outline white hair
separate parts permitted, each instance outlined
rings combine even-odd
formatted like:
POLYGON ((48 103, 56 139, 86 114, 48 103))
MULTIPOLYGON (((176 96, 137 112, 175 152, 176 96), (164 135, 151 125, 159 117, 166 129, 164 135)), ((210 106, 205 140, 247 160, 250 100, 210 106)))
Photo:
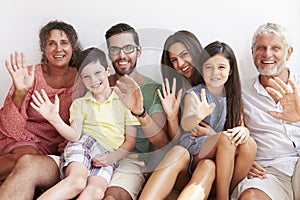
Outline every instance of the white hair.
POLYGON ((281 36, 283 36, 286 47, 286 48, 290 48, 292 45, 291 38, 286 28, 278 24, 272 23, 267 23, 258 27, 258 28, 255 32, 252 39, 252 48, 255 46, 256 42, 258 36, 266 34, 275 34, 281 36))

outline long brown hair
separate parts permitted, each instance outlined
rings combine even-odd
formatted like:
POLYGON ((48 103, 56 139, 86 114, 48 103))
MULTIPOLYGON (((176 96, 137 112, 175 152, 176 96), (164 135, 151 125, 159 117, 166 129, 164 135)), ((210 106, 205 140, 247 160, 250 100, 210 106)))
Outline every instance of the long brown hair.
POLYGON ((198 69, 197 65, 199 65, 199 59, 200 53, 203 49, 201 44, 197 38, 194 34, 190 32, 185 30, 180 30, 182 31, 178 31, 173 34, 169 36, 165 42, 161 59, 161 69, 163 78, 168 78, 171 84, 173 77, 177 78, 178 87, 176 88, 180 89, 184 84, 190 84, 191 87, 195 86, 202 82, 202 78, 197 70, 198 69), (182 43, 187 49, 192 58, 194 66, 193 74, 192 75, 188 80, 176 71, 171 61, 170 62, 169 50, 170 46, 174 44, 175 43, 182 43))
POLYGON ((225 84, 225 88, 227 104, 227 110, 225 126, 225 130, 231 128, 242 125, 243 106, 242 99, 241 85, 240 80, 238 68, 236 58, 234 53, 230 46, 223 42, 215 41, 206 46, 202 52, 200 56, 200 67, 199 71, 203 74, 203 70, 202 65, 210 58, 217 54, 220 54, 229 60, 230 67, 231 73, 228 78, 225 84))

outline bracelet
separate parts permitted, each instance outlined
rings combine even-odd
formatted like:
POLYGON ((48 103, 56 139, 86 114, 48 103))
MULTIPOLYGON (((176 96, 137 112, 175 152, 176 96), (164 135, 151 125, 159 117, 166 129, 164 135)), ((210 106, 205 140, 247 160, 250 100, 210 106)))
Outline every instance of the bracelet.
POLYGON ((144 118, 147 114, 147 112, 144 106, 143 108, 143 112, 140 114, 136 114, 131 111, 131 114, 136 117, 139 118, 144 118))

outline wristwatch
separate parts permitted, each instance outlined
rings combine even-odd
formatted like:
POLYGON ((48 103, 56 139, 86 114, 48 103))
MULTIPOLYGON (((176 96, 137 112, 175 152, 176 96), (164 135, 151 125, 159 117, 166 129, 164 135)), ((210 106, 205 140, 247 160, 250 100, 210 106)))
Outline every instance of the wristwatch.
POLYGON ((131 114, 136 117, 139 118, 144 118, 147 114, 147 112, 144 106, 143 108, 143 112, 140 114, 136 114, 131 111, 131 114))

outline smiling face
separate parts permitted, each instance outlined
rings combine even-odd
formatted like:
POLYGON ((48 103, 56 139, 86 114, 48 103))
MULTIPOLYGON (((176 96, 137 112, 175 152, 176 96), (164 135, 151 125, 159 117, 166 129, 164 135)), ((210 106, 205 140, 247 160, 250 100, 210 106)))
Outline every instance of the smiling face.
POLYGON ((93 96, 104 95, 108 92, 110 92, 110 88, 108 80, 109 73, 109 69, 108 67, 106 71, 103 65, 102 67, 98 60, 96 63, 90 63, 82 69, 81 74, 80 74, 84 84, 88 90, 92 92, 95 95, 93 96))
POLYGON ((253 59, 257 69, 261 75, 266 75, 275 76, 281 73, 284 68, 285 70, 286 66, 286 62, 289 58, 291 53, 290 54, 290 50, 286 48, 283 36, 277 35, 273 33, 268 33, 270 34, 263 34, 258 36, 256 40, 256 42, 252 50, 252 53, 253 59))
POLYGON ((46 42, 45 52, 48 62, 49 66, 60 67, 64 67, 68 66, 72 56, 72 47, 70 42, 65 32, 55 29, 53 30, 52 30, 46 42))
POLYGON ((223 94, 224 85, 228 79, 228 78, 230 74, 231 73, 229 60, 220 54, 217 54, 207 60, 203 65, 203 77, 206 85, 210 92, 214 93, 214 94, 219 96, 223 94))
POLYGON ((172 44, 169 49, 168 48, 170 60, 175 70, 186 77, 186 78, 190 78, 191 77, 194 66, 192 58, 190 54, 185 45, 179 42, 172 44))
MULTIPOLYGON (((141 53, 141 49, 140 47, 136 47, 134 51, 126 54, 122 49, 119 54, 110 54, 109 52, 109 57, 115 70, 117 74, 122 75, 129 74, 133 71, 135 67, 137 62, 137 58, 139 57, 141 53)), ((109 48, 113 47, 122 48, 128 45, 131 45, 136 46, 133 36, 131 33, 121 33, 112 36, 108 39, 109 41, 109 48)))

